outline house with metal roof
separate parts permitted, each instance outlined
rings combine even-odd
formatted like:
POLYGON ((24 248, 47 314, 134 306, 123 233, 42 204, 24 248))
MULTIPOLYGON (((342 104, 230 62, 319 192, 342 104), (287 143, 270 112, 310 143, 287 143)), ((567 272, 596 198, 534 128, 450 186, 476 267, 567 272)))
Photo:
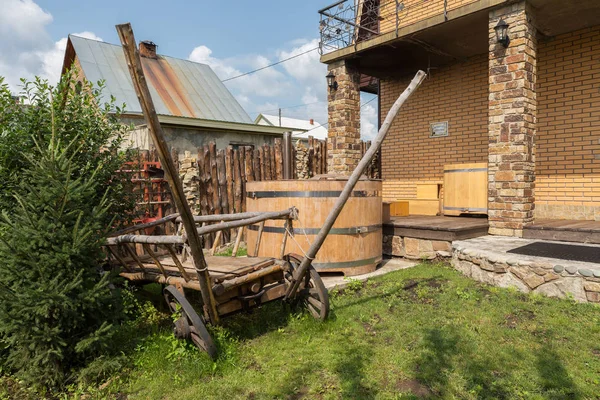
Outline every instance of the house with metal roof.
POLYGON ((287 128, 286 131, 292 131, 292 138, 294 139, 307 141, 310 135, 311 136, 316 139, 322 140, 326 140, 328 132, 326 127, 311 119, 307 120, 284 117, 260 113, 254 120, 255 124, 266 126, 275 126, 287 128))
MULTIPOLYGON (((219 149, 229 146, 259 146, 272 143, 275 138, 282 136, 289 128, 255 124, 214 72, 208 65, 157 54, 155 42, 143 41, 139 45, 141 59, 144 71, 159 120, 162 124, 167 142, 181 153, 187 150, 195 153, 197 148, 211 141, 215 141, 219 149)), ((104 81, 105 85, 103 96, 107 99, 114 95, 117 104, 125 106, 125 112, 122 117, 124 123, 135 125, 126 144, 130 147, 146 150, 151 147, 151 141, 127 66, 122 47, 100 41, 69 35, 63 65, 62 73, 73 67, 77 68, 81 78, 93 82, 104 81)))

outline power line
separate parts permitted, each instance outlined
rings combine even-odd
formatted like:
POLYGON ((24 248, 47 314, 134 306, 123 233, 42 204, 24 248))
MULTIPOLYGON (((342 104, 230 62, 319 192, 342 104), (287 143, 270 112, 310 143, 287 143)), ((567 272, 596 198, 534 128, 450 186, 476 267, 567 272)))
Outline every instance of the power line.
POLYGON ((292 106, 282 107, 267 110, 259 111, 253 111, 250 113, 263 113, 273 111, 277 111, 281 109, 281 110, 294 108, 321 103, 325 103, 327 101, 314 101, 316 102, 305 103, 292 106))
POLYGON ((220 82, 225 82, 239 78, 259 71, 278 65, 282 63, 316 50, 320 47, 316 47, 306 51, 290 57, 279 61, 274 63, 245 73, 229 78, 223 80, 220 82))

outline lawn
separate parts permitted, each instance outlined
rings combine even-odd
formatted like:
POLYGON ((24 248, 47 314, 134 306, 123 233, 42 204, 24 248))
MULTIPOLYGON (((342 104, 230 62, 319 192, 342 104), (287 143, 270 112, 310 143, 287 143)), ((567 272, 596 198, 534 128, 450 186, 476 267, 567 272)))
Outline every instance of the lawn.
POLYGON ((306 314, 285 311, 280 303, 272 303, 250 314, 241 314, 224 319, 224 326, 211 330, 220 348, 220 358, 214 363, 191 347, 172 338, 168 318, 150 309, 143 318, 153 322, 138 330, 136 344, 123 346, 132 366, 113 377, 102 391, 93 391, 93 397, 145 399, 395 399, 433 398, 560 399, 598 398, 600 391, 600 309, 596 306, 521 294, 514 291, 482 285, 464 277, 446 265, 429 263, 371 280, 364 286, 352 281, 344 293, 332 293, 332 318, 324 323, 315 322, 306 314))

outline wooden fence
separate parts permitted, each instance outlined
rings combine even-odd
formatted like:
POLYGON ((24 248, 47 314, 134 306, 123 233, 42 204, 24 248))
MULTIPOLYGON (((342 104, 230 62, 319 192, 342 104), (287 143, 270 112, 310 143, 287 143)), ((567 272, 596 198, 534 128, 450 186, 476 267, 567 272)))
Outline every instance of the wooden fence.
MULTIPOLYGON (((185 152, 183 158, 179 158, 177 149, 171 149, 171 153, 183 184, 185 196, 195 215, 210 215, 246 212, 246 182, 270 180, 281 180, 285 178, 286 163, 288 163, 290 179, 307 179, 314 176, 327 173, 327 143, 310 137, 307 141, 294 143, 277 138, 272 145, 264 145, 259 147, 245 146, 229 146, 224 149, 217 149, 214 141, 197 149, 197 153, 185 152), (284 143, 292 148, 284 148, 284 143)), ((135 192, 138 193, 137 210, 138 222, 147 222, 174 213, 175 209, 156 152, 152 151, 138 151, 135 161, 125 169, 131 174, 135 192)), ((379 178, 379 159, 374 159, 365 174, 371 178, 379 178)), ((362 155, 369 147, 371 142, 361 142, 362 155)), ((209 237, 205 244, 206 248, 212 246, 212 241, 209 237)), ((226 231, 224 240, 232 239, 230 233, 226 231)))

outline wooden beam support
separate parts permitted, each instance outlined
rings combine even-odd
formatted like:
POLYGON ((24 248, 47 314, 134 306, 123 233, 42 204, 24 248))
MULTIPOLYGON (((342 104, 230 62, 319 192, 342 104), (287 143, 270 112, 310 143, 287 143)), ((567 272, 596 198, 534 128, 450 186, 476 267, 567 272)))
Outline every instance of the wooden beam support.
POLYGON ((294 298, 303 278, 330 231, 337 218, 341 212, 356 184, 370 163, 373 157, 379 150, 383 141, 387 134, 393 121, 404 103, 420 85, 428 74, 419 70, 411 82, 395 102, 388 113, 378 133, 369 149, 364 154, 359 163, 349 178, 345 186, 326 219, 321 229, 308 250, 300 265, 294 274, 294 278, 286 293, 285 299, 294 298))
POLYGON ((181 215, 191 251, 194 266, 197 271, 201 295, 208 312, 211 324, 219 324, 219 318, 214 298, 210 284, 210 278, 205 258, 203 254, 201 238, 196 229, 192 213, 184 195, 183 188, 164 136, 145 77, 131 24, 116 25, 131 77, 150 133, 157 151, 176 206, 181 215))

